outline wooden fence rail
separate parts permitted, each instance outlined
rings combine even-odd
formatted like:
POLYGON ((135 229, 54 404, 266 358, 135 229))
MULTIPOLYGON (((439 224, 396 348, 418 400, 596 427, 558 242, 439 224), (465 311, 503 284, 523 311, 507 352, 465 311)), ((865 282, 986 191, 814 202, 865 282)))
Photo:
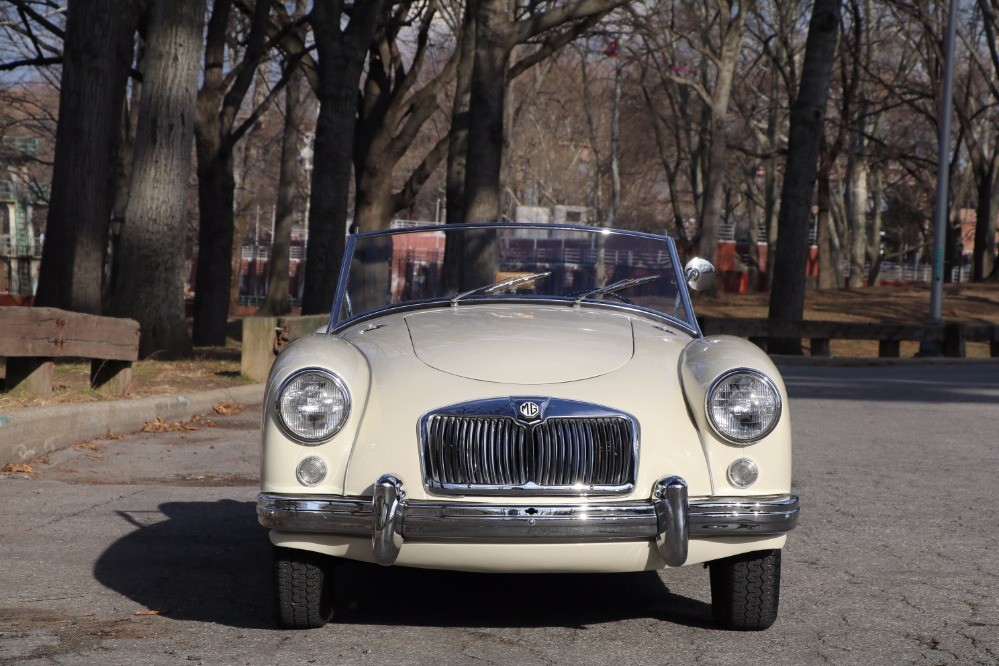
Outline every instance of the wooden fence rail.
POLYGON ((12 307, 0 307, 0 358, 6 358, 5 389, 21 388, 40 393, 51 393, 55 358, 82 358, 91 360, 90 382, 92 387, 115 393, 124 393, 132 380, 132 363, 138 358, 139 338, 139 323, 133 320, 89 315, 52 308, 12 307))
POLYGON ((901 341, 932 342, 941 344, 946 357, 965 357, 966 342, 990 342, 990 356, 999 358, 999 325, 951 323, 935 325, 905 323, 877 324, 850 322, 822 321, 784 322, 755 318, 701 317, 699 322, 705 335, 725 334, 748 338, 766 350, 770 338, 793 338, 810 340, 812 356, 830 356, 830 340, 878 340, 880 357, 895 358, 900 357, 900 345, 901 341))

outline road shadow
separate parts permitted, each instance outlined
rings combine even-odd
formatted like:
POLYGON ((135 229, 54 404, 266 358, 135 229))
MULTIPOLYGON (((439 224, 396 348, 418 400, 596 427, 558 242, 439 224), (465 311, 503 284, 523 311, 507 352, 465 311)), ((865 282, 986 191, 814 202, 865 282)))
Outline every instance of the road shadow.
POLYGON ((581 629, 589 625, 639 618, 652 618, 692 627, 715 628, 709 604, 672 593, 655 571, 612 574, 489 574, 388 567, 350 561, 339 561, 336 566, 334 621, 343 624, 366 624, 400 626, 441 626, 479 628, 524 628, 561 627, 581 629))
MULTIPOLYGON (((634 618, 654 618, 688 626, 714 628, 709 604, 671 593, 656 572, 618 574, 484 574, 389 567, 340 560, 336 566, 335 623, 405 626, 505 627, 577 627, 634 618)), ((119 515, 136 526, 136 530, 112 544, 95 563, 94 576, 102 584, 141 605, 175 619, 250 629, 275 628, 270 546, 266 530, 257 523, 254 503, 225 500, 213 502, 169 502, 158 508, 167 519, 145 525, 126 511, 119 515)))
POLYGON ((157 611, 175 619, 214 623, 240 628, 269 628, 273 626, 273 599, 271 585, 270 546, 266 530, 257 523, 254 503, 230 500, 211 502, 172 502, 161 504, 158 509, 167 519, 146 525, 128 512, 118 512, 122 518, 136 526, 136 530, 112 544, 98 559, 94 568, 94 576, 100 583, 149 609, 157 611))

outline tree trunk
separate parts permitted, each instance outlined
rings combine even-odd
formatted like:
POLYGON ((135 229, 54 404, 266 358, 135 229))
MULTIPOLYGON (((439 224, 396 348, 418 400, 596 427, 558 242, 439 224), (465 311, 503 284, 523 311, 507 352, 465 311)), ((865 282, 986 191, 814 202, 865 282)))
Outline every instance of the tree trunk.
POLYGON ((832 278, 837 288, 845 288, 845 277, 842 270, 844 246, 848 236, 847 227, 845 196, 842 191, 832 193, 830 200, 830 221, 829 232, 831 259, 833 270, 832 278))
POLYGON ((392 208, 392 172, 384 167, 388 165, 369 163, 364 169, 358 181, 356 192, 355 224, 360 231, 371 231, 389 228, 392 219, 395 212, 392 208))
MULTIPOLYGON (((764 169, 764 214, 767 249, 767 257, 765 271, 767 289, 772 288, 773 270, 776 253, 776 244, 778 225, 778 212, 776 204, 777 188, 776 159, 771 159, 766 161, 764 169)), ((768 131, 769 144, 771 148, 777 144, 777 137, 778 133, 776 111, 772 111, 768 131)))
POLYGON ((512 48, 506 29, 509 24, 506 20, 507 4, 504 0, 480 0, 476 28, 476 42, 469 111, 470 124, 468 134, 467 163, 475 166, 466 170, 465 181, 463 222, 489 222, 500 220, 500 179, 502 163, 508 59, 512 48))
POLYGON ((989 165, 988 172, 981 175, 978 179, 978 193, 976 210, 977 216, 974 236, 972 281, 981 282, 987 279, 993 274, 996 260, 996 227, 997 199, 999 199, 999 189, 996 182, 996 164, 994 160, 989 165))
MULTIPOLYGON (((193 342, 198 346, 224 346, 226 342, 227 324, 232 299, 233 255, 240 256, 241 248, 234 248, 235 225, 234 210, 235 197, 234 152, 240 135, 235 131, 236 117, 254 77, 255 69, 263 54, 263 42, 269 5, 260 2, 255 5, 245 51, 240 59, 225 72, 227 57, 233 57, 227 43, 233 0, 214 0, 207 31, 203 82, 197 98, 196 141, 198 170, 199 236, 194 305, 193 342)), ((265 102, 256 98, 251 107, 256 110, 265 102)))
POLYGON ((294 220, 294 206, 301 167, 298 162, 300 152, 299 143, 302 136, 301 129, 307 106, 302 96, 303 78, 300 71, 294 71, 289 79, 285 92, 285 122, 283 130, 279 182, 273 235, 271 241, 267 296, 258 314, 274 316, 291 313, 289 283, 291 234, 294 220))
POLYGON ((131 191, 122 238, 122 274, 129 279, 118 280, 112 299, 112 314, 137 319, 141 325, 140 356, 146 357, 154 353, 168 358, 189 353, 190 344, 185 323, 183 290, 184 268, 182 253, 176 250, 183 242, 186 229, 186 208, 199 68, 197 58, 201 50, 204 6, 200 0, 172 0, 153 3, 136 141, 131 191))
MULTIPOLYGON (((876 286, 881 266, 884 256, 884 247, 881 239, 883 224, 883 219, 880 205, 875 204, 872 214, 871 232, 868 242, 868 253, 867 257, 870 265, 867 280, 868 286, 876 286)), ((884 183, 880 173, 872 173, 873 187, 872 201, 877 202, 882 201, 884 183)))
POLYGON ((469 0, 466 6, 459 45, 460 51, 454 99, 452 107, 447 166, 445 196, 445 219, 448 224, 463 222, 465 177, 468 144, 469 114, 473 70, 476 45, 476 16, 479 0, 469 0))
MULTIPOLYGON (((803 319, 808 242, 808 226, 814 194, 820 144, 841 12, 841 0, 816 0, 809 27, 799 91, 792 106, 787 163, 780 207, 775 273, 769 311, 770 318, 779 321, 799 321, 803 319)), ((770 352, 801 355, 802 351, 800 338, 770 339, 770 352)))
POLYGON ((606 218, 605 226, 614 228, 620 204, 621 192, 620 163, 620 118, 623 75, 623 62, 620 56, 615 56, 615 80, 613 97, 610 150, 611 166, 611 197, 606 218))
POLYGON ((117 159, 121 136, 122 109, 129 68, 133 58, 133 39, 137 18, 131 0, 72 0, 68 6, 52 184, 44 249, 35 304, 94 314, 102 313, 102 288, 117 159))
POLYGON ((739 7, 734 18, 727 16, 721 19, 723 28, 719 58, 717 62, 718 73, 712 93, 712 101, 710 113, 711 131, 707 165, 705 199, 702 211, 701 230, 698 252, 701 257, 714 263, 718 239, 718 231, 722 215, 728 147, 727 136, 728 112, 736 66, 740 53, 743 29, 747 12, 746 7, 739 7))
POLYGON ((828 170, 822 170, 818 175, 818 195, 817 236, 819 269, 818 288, 825 290, 837 288, 837 272, 833 257, 831 243, 832 223, 830 183, 828 170))
POLYGON ((759 221, 750 216, 749 227, 747 232, 748 240, 747 257, 748 255, 747 282, 748 282, 747 289, 749 293, 755 293, 759 292, 760 275, 759 252, 759 221))
POLYGON ((322 2, 315 2, 312 13, 313 32, 316 38, 319 75, 319 89, 317 93, 320 105, 315 138, 315 163, 312 175, 306 272, 301 314, 330 313, 345 246, 359 82, 368 48, 385 0, 372 0, 355 4, 346 31, 341 28, 341 12, 322 2))
POLYGON ((232 148, 221 148, 218 134, 210 131, 204 135, 199 131, 197 141, 198 167, 198 196, 199 222, 197 268, 195 282, 193 344, 197 346, 225 346, 232 276, 231 258, 234 230, 234 198, 235 186, 232 148))
POLYGON ((847 289, 857 289, 863 287, 865 275, 864 266, 867 254, 867 232, 868 176, 869 172, 867 158, 858 152, 850 157, 847 169, 847 185, 846 196, 848 224, 850 232, 850 268, 847 289))

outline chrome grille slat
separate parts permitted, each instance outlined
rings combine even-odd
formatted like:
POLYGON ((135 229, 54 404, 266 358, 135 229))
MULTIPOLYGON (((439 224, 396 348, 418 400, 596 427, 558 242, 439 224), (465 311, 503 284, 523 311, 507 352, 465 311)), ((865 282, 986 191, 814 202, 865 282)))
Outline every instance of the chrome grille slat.
POLYGON ((631 417, 602 408, 592 409, 597 413, 578 416, 554 416, 533 422, 524 422, 495 409, 480 415, 466 409, 453 413, 431 413, 424 418, 422 431, 425 479, 428 489, 437 492, 488 494, 564 494, 575 495, 625 493, 633 489, 637 465, 637 423, 631 417))

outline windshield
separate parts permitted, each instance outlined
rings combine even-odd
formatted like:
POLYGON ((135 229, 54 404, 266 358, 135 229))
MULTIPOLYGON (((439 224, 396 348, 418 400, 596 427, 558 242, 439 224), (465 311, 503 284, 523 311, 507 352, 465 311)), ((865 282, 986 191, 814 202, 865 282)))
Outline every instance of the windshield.
POLYGON ((487 300, 564 300, 568 306, 609 303, 646 310, 677 320, 696 331, 672 241, 664 236, 592 228, 549 225, 497 224, 493 225, 456 225, 403 229, 352 236, 347 249, 346 271, 337 294, 335 325, 389 307, 436 301, 463 308, 487 300))

